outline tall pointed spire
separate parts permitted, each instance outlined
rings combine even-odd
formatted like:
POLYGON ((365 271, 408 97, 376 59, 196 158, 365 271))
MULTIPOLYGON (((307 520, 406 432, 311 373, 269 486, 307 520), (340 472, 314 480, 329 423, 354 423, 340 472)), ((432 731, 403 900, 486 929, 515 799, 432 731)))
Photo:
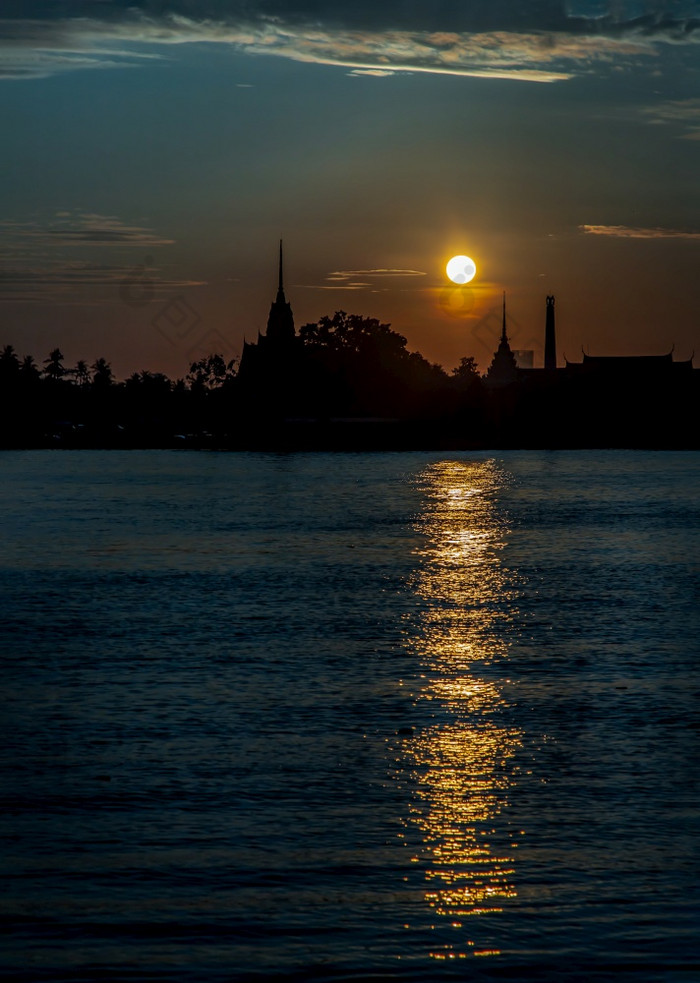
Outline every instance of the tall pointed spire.
POLYGON ((278 299, 284 299, 283 278, 283 240, 280 238, 279 245, 279 269, 278 292, 278 299))
POLYGON ((517 380, 518 374, 515 358, 509 344, 506 329, 506 294, 504 290, 503 296, 502 319, 502 328, 500 342, 491 364, 486 375, 486 384, 491 388, 499 388, 509 385, 517 380))
POLYGON ((267 325, 266 337, 275 344, 286 344, 295 339, 295 331, 293 317, 290 304, 286 301, 283 282, 283 242, 280 238, 279 245, 278 288, 276 298, 271 307, 267 325))

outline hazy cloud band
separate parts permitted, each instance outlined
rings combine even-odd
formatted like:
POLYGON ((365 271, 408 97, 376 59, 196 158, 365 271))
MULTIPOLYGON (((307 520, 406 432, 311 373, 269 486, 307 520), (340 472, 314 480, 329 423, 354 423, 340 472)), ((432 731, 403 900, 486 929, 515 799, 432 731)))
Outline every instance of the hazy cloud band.
POLYGON ((579 230, 588 235, 605 236, 617 238, 648 239, 675 239, 700 240, 700 232, 693 232, 681 230, 658 228, 631 227, 618 225, 582 225, 579 230))
MULTIPOLYGON (((305 62, 340 66, 379 77, 396 72, 425 72, 546 82, 563 80, 591 65, 652 55, 658 42, 689 43, 700 39, 700 18, 665 18, 656 14, 625 21, 613 17, 599 18, 565 15, 559 3, 533 3, 531 17, 516 16, 515 4, 495 3, 500 16, 477 16, 480 3, 470 5, 471 15, 460 14, 447 3, 443 29, 418 12, 413 21, 396 13, 392 22, 389 8, 380 4, 382 16, 361 5, 352 8, 352 16, 339 5, 329 4, 326 19, 303 20, 304 10, 276 12, 269 3, 243 16, 237 4, 181 5, 152 16, 134 7, 110 6, 102 17, 94 17, 95 5, 86 8, 92 16, 50 18, 44 5, 33 5, 44 16, 0 19, 0 78, 32 78, 77 69, 131 67, 163 55, 157 51, 143 49, 196 42, 227 44, 249 54, 278 56, 305 62)), ((61 5, 61 9, 71 11, 76 5, 61 5)))

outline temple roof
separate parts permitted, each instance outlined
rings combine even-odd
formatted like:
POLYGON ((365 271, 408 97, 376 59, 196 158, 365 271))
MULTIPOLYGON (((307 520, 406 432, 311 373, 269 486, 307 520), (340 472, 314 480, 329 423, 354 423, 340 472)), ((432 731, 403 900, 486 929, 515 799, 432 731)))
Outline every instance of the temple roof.
POLYGON ((691 369, 693 358, 682 361, 674 361, 673 350, 667 353, 659 355, 594 356, 583 353, 581 362, 573 362, 566 359, 566 369, 622 374, 644 374, 654 372, 666 373, 670 371, 676 371, 680 368, 691 369))

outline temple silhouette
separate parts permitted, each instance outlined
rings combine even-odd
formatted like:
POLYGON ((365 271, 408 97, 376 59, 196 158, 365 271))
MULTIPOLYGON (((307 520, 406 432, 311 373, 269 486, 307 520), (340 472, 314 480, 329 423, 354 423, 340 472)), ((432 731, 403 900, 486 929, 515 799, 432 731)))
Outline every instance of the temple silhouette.
POLYGON ((287 301, 284 290, 283 241, 279 239, 278 284, 276 296, 271 305, 264 334, 258 332, 257 343, 244 341, 238 372, 238 387, 243 406, 253 415, 261 418, 284 416, 296 411, 304 362, 302 342, 296 332, 291 304, 287 301))
POLYGON ((485 378, 490 400, 491 435, 497 442, 519 446, 697 446, 698 391, 700 387, 692 357, 676 361, 672 351, 656 355, 601 356, 582 352, 582 361, 572 361, 564 357, 564 365, 558 365, 554 296, 546 296, 544 343, 544 367, 518 367, 507 336, 505 298, 504 294, 502 331, 499 344, 485 378))
POLYGON ((503 294, 500 336, 487 371, 481 375, 472 356, 465 355, 451 374, 407 347, 407 338, 376 319, 339 311, 296 329, 291 305, 285 294, 283 242, 279 242, 277 287, 264 330, 254 342, 245 340, 239 365, 214 353, 192 364, 186 378, 173 381, 163 374, 143 370, 117 383, 105 358, 67 368, 59 348, 53 350, 40 368, 29 355, 21 359, 10 344, 0 351, 0 447, 136 447, 209 446, 234 449, 383 450, 449 450, 527 448, 699 448, 700 370, 693 368, 693 357, 677 361, 673 353, 605 356, 582 351, 581 360, 558 359, 554 295, 545 297, 542 367, 533 367, 533 352, 513 351, 509 337, 506 298, 503 294))
POLYGON ((515 356, 510 346, 506 331, 506 296, 504 291, 503 298, 502 329, 499 345, 494 355, 486 375, 486 385, 492 389, 498 389, 515 384, 519 379, 519 371, 515 356))
MULTIPOLYGON (((519 363, 508 336, 506 297, 503 293, 500 340, 484 377, 467 377, 466 383, 444 376, 444 382, 432 391, 423 384, 421 393, 402 390, 393 407, 380 418, 367 411, 367 401, 349 399, 348 405, 360 406, 356 416, 374 424, 374 431, 391 416, 393 437, 400 446, 604 447, 609 446, 697 446, 698 370, 693 369, 693 359, 674 360, 673 351, 658 355, 600 356, 582 352, 582 361, 558 360, 554 295, 545 297, 543 367, 519 363)), ((244 342, 237 380, 239 406, 245 426, 259 434, 296 420, 298 433, 303 419, 308 436, 310 424, 328 420, 329 394, 344 386, 360 390, 376 369, 368 356, 349 384, 346 372, 331 372, 332 360, 319 361, 310 345, 295 330, 293 313, 284 291, 283 244, 280 239, 277 292, 269 311, 265 333, 258 333, 257 342, 244 342)), ((335 417, 335 437, 324 431, 324 441, 339 440, 339 420, 335 417)), ((373 428, 364 427, 364 440, 373 428)), ((422 361, 422 356, 407 354, 422 361)))
POLYGON ((506 297, 504 292, 502 330, 499 344, 487 373, 486 380, 495 388, 520 382, 552 378, 542 373, 563 372, 568 379, 585 378, 600 385, 622 383, 636 380, 649 385, 671 379, 680 384, 689 379, 693 369, 693 356, 686 360, 674 360, 672 351, 658 355, 594 356, 582 351, 582 362, 575 362, 564 358, 565 365, 558 369, 557 358, 555 314, 555 296, 546 296, 544 369, 518 366, 507 336, 506 323, 506 297))

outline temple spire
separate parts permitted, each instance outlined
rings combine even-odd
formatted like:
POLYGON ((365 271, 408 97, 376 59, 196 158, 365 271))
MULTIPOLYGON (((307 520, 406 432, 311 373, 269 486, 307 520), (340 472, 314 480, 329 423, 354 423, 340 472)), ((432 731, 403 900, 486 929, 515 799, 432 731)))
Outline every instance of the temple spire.
POLYGON ((283 240, 280 238, 279 247, 279 270, 278 293, 278 299, 284 299, 283 280, 283 240))
POLYGON ((517 363, 508 341, 506 329, 506 295, 505 290, 503 294, 502 329, 499 346, 494 355, 492 362, 486 375, 486 384, 491 388, 499 388, 507 386, 516 381, 518 377, 517 363))
POLYGON ((295 331, 291 307, 285 298, 283 280, 283 242, 280 238, 279 245, 278 288, 276 298, 271 306, 267 325, 266 338, 276 344, 287 344, 295 339, 295 331))

